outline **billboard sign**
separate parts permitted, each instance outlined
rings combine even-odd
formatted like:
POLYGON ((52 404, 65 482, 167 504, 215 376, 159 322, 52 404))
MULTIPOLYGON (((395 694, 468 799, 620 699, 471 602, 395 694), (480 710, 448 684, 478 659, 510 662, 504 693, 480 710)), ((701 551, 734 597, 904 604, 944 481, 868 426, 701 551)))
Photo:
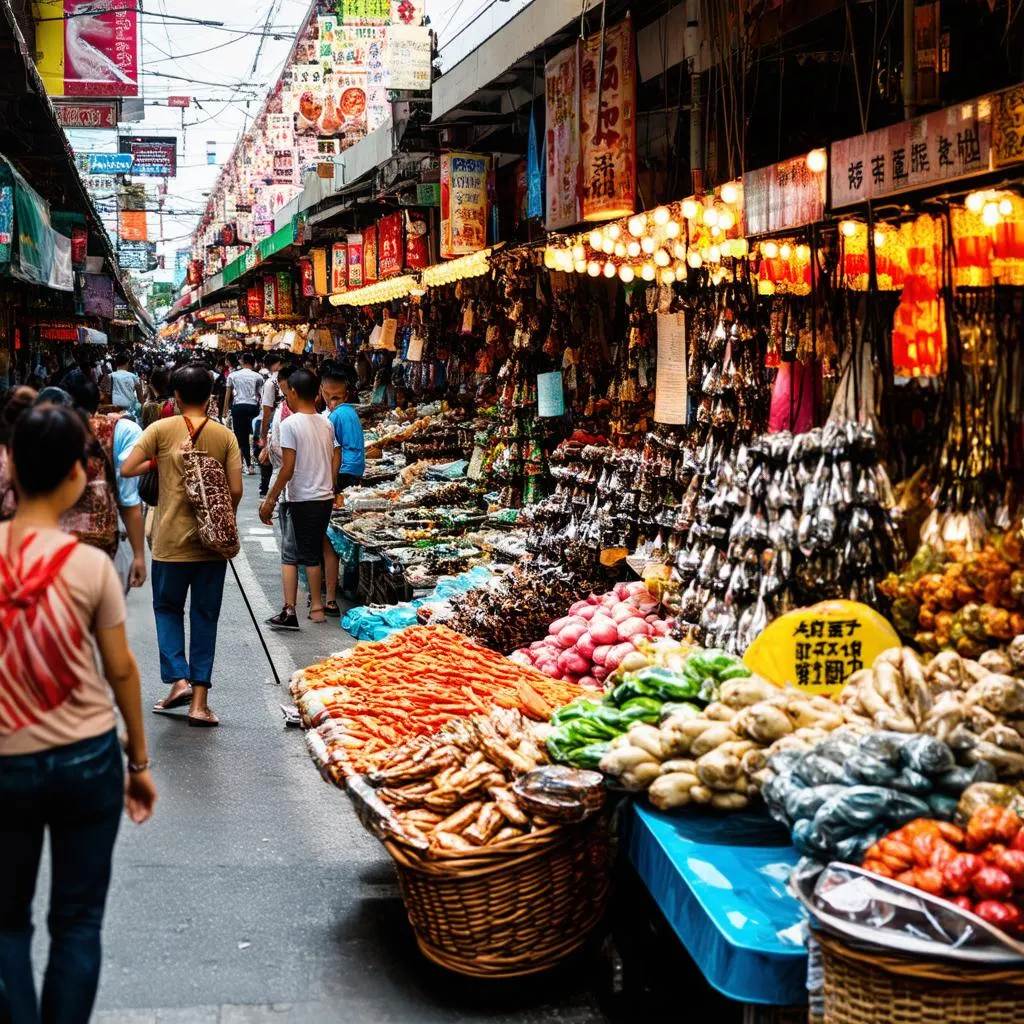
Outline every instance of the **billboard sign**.
POLYGON ((117 101, 82 102, 63 100, 54 100, 58 123, 64 128, 83 129, 116 129, 118 121, 117 101))
POLYGON ((176 175, 176 155, 177 141, 175 137, 120 136, 119 141, 119 149, 122 154, 130 154, 133 159, 132 171, 133 175, 172 177, 176 175))
POLYGON ((190 107, 191 99, 188 95, 184 96, 177 95, 173 96, 168 96, 167 101, 168 107, 182 108, 186 108, 190 107))
POLYGON ((87 157, 88 174, 108 175, 126 174, 132 170, 133 158, 130 153, 89 153, 87 157))
POLYGON ((155 243, 144 241, 129 241, 121 240, 117 251, 119 268, 143 271, 148 271, 155 262, 155 243))
POLYGON ((37 66, 48 94, 52 96, 93 97, 134 97, 139 95, 139 5, 137 0, 40 0, 35 3, 37 66))

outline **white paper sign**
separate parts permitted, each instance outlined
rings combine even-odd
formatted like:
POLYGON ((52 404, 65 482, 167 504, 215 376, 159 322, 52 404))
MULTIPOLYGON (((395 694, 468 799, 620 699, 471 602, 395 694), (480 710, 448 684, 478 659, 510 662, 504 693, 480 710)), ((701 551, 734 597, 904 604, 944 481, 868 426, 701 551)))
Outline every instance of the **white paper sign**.
POLYGON ((656 422, 667 424, 685 424, 687 420, 687 369, 685 319, 683 312, 671 314, 658 314, 657 322, 658 332, 658 342, 655 409, 654 416, 656 422))
POLYGON ((429 28, 400 25, 394 25, 390 28, 388 44, 390 75, 390 88, 396 90, 414 90, 421 91, 430 90, 432 59, 431 33, 429 28))
POLYGON ((406 361, 411 362, 418 362, 422 360, 423 342, 423 336, 418 332, 414 332, 410 338, 406 357, 406 361))
POLYGON ((562 371, 555 371, 538 375, 537 382, 538 408, 538 417, 561 417, 565 412, 562 371))

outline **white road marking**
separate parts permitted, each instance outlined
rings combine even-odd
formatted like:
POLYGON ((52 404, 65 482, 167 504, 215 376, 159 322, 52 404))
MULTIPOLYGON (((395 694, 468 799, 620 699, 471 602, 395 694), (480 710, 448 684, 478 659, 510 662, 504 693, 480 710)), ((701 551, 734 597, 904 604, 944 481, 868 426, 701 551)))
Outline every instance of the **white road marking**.
POLYGON ((259 539, 263 550, 267 552, 277 553, 279 550, 276 538, 272 537, 263 537, 259 539))
POLYGON ((274 532, 272 527, 259 526, 259 527, 254 526, 247 529, 247 535, 251 536, 270 535, 274 532))

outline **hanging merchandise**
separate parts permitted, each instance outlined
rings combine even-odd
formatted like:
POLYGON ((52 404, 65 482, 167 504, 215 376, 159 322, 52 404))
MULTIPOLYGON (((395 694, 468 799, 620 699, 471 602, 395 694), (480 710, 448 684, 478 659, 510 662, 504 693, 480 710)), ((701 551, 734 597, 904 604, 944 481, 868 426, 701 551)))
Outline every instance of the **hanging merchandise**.
POLYGON ((269 319, 276 316, 278 312, 277 303, 277 279, 273 276, 265 276, 263 279, 263 296, 264 316, 269 319))
POLYGON ((488 204, 488 188, 491 165, 490 157, 470 153, 450 152, 441 154, 441 258, 446 259, 469 254, 483 249, 487 246, 488 204))
POLYGON ((636 59, 632 19, 628 16, 615 27, 587 38, 582 45, 580 64, 581 101, 581 145, 580 184, 582 196, 582 219, 586 221, 603 221, 622 217, 634 212, 636 199, 636 59))
POLYGON ((313 262, 312 258, 306 258, 299 261, 299 267, 301 283, 301 293, 304 298, 310 298, 316 296, 313 262))
POLYGON ((347 289, 348 271, 348 248, 346 242, 338 241, 331 246, 331 260, 330 293, 335 294, 343 292, 347 289))
POLYGON ((293 282, 291 270, 277 272, 276 279, 276 287, 277 313, 282 316, 290 316, 294 314, 293 299, 293 282))
POLYGON ((378 277, 383 280, 401 273, 404 261, 404 245, 403 216, 400 211, 381 218, 378 222, 377 229, 378 277))
POLYGON ((364 278, 363 257, 364 259, 363 238, 362 234, 348 234, 347 239, 347 288, 353 288, 362 287, 365 282, 364 278))
POLYGON ((262 283, 257 283, 249 286, 247 290, 247 299, 246 304, 247 314, 250 318, 261 319, 264 317, 264 301, 265 297, 262 283))
POLYGON ((405 215, 406 243, 405 264, 406 270, 423 270, 430 264, 429 239, 429 221, 426 212, 421 210, 406 210, 405 215))
POLYGON ((324 248, 312 249, 310 254, 312 265, 314 295, 321 297, 326 296, 330 293, 330 280, 328 268, 328 250, 324 248))
POLYGON ((371 225, 363 230, 363 277, 365 285, 377 282, 378 278, 378 263, 377 242, 378 234, 376 225, 371 225))
POLYGON ((579 72, 580 52, 579 44, 575 43, 551 59, 545 68, 546 112, 546 226, 548 231, 554 231, 574 225, 581 220, 580 211, 579 182, 581 146, 580 137, 580 76, 579 72))

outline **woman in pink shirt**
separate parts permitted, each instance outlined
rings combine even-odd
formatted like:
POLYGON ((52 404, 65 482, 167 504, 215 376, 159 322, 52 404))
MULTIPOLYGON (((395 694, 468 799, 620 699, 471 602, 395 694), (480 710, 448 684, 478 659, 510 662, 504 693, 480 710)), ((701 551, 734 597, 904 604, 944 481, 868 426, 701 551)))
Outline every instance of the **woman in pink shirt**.
POLYGON ((21 1024, 55 1021, 72 1024, 90 1019, 101 965, 100 932, 122 806, 137 824, 149 819, 156 799, 143 727, 138 669, 126 640, 124 594, 110 558, 58 529, 61 515, 75 505, 85 486, 87 433, 77 412, 53 406, 33 408, 19 417, 9 444, 18 504, 13 520, 0 524, 0 983, 0 1020, 21 1024), (31 909, 45 832, 49 832, 51 854, 50 953, 40 1001, 35 992, 30 956, 32 930, 31 909), (127 775, 116 729, 115 700, 127 727, 127 775), (96 669, 97 648, 103 671, 96 669))

